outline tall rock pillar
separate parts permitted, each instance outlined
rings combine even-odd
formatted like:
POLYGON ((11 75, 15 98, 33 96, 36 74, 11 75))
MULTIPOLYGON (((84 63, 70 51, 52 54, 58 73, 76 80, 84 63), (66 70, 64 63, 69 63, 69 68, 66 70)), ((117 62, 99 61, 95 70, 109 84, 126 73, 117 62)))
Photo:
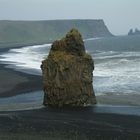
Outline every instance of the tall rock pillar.
POLYGON ((56 41, 52 44, 50 52, 47 59, 43 61, 41 66, 43 75, 44 97, 44 101, 43 103, 45 106, 60 107, 68 106, 73 107, 79 107, 90 106, 96 103, 96 100, 94 92, 92 83, 93 81, 93 75, 92 73, 94 69, 94 62, 91 56, 85 52, 85 49, 83 40, 81 34, 76 29, 72 29, 71 31, 67 33, 65 37, 58 41, 56 41))

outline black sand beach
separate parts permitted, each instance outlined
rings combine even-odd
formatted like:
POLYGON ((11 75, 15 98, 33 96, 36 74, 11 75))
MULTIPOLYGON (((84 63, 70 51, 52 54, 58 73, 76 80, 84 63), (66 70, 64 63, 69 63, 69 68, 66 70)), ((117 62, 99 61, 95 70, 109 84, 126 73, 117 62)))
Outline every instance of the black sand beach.
POLYGON ((8 97, 13 96, 19 94, 30 92, 38 90, 41 90, 42 88, 42 80, 41 76, 37 76, 31 75, 17 71, 15 71, 11 69, 5 68, 5 65, 4 64, 0 64, 0 98, 4 97, 8 97))
POLYGON ((92 140, 139 140, 140 138, 140 117, 134 116, 100 113, 96 113, 94 112, 94 108, 76 109, 57 109, 41 108, 43 109, 35 110, 24 111, 14 112, 1 112, 0 115, 0 139, 5 140, 19 140, 17 139, 23 140, 27 140, 27 139, 31 140, 35 139, 36 140, 92 140))
MULTIPOLYGON (((39 109, 18 111, 0 111, 0 140, 33 140, 31 139, 44 140, 48 139, 51 140, 140 140, 140 116, 132 115, 124 114, 126 115, 117 114, 109 112, 107 113, 104 112, 105 107, 100 107, 98 112, 95 107, 80 109, 81 108, 73 109, 61 109, 47 108, 43 107, 39 109)), ((5 68, 6 65, 0 64, 0 98, 14 96, 20 94, 26 93, 42 89, 42 77, 38 76, 31 75, 5 68)), ((103 103, 105 98, 99 97, 100 103, 103 103)), ((111 101, 106 101, 105 104, 111 104, 111 101)), ((120 107, 120 109, 125 111, 126 108, 120 107)), ((112 107, 111 110, 116 109, 112 107)), ((129 106, 127 109, 129 113, 129 106)), ((112 98, 109 99, 112 100, 112 98)))

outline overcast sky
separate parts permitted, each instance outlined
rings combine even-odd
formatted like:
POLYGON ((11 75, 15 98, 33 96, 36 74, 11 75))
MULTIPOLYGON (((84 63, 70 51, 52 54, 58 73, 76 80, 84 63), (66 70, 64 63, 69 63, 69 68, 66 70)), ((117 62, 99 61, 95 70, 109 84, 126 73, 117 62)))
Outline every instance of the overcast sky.
POLYGON ((61 19, 102 19, 106 22, 105 23, 109 29, 113 34, 126 34, 130 28, 136 28, 136 27, 140 29, 140 0, 0 0, 0 20, 40 20, 61 19))

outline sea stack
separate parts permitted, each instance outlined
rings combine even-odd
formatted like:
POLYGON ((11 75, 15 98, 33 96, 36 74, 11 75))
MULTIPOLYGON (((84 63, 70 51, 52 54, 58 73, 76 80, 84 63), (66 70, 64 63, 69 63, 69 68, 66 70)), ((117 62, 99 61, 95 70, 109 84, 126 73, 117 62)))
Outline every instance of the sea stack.
POLYGON ((93 80, 94 61, 90 55, 86 53, 84 43, 81 35, 76 28, 67 33, 65 37, 60 40, 54 42, 52 45, 47 59, 43 61, 41 66, 43 75, 44 98, 44 100, 43 104, 46 106, 57 107, 80 107, 91 106, 95 104, 96 104, 96 100, 92 84, 93 80))

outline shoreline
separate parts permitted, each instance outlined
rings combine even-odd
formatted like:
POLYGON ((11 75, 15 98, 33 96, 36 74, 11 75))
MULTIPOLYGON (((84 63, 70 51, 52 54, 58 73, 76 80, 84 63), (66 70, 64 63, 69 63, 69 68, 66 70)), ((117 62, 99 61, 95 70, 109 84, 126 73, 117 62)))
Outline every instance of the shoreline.
POLYGON ((96 97, 98 104, 108 105, 117 106, 136 106, 140 107, 140 95, 138 94, 132 94, 128 95, 130 94, 125 95, 121 94, 123 95, 104 95, 96 96, 96 97))
POLYGON ((0 44, 0 53, 3 52, 5 52, 9 50, 10 49, 16 49, 24 47, 32 46, 37 45, 49 44, 53 42, 51 40, 50 42, 48 41, 44 42, 36 43, 38 42, 30 43, 11 43, 13 44, 10 43, 0 44))
MULTIPOLYGON (((5 140, 25 140, 29 139, 40 140, 44 140, 48 139, 53 140, 100 140, 120 140, 124 139, 129 140, 136 140, 140 139, 140 107, 138 106, 134 107, 116 106, 105 105, 106 103, 110 104, 115 103, 120 105, 120 103, 116 101, 116 97, 110 96, 97 96, 97 101, 99 105, 91 107, 85 108, 64 109, 62 108, 57 109, 55 108, 44 107, 41 102, 31 102, 20 103, 1 105, 0 106, 3 110, 0 111, 0 139, 5 140), (104 105, 100 105, 99 103, 104 103, 104 105), (15 110, 15 108, 19 108, 19 110, 15 110), (6 110, 10 108, 13 110, 6 110), (23 108, 23 110, 20 109, 23 108)), ((15 97, 15 95, 22 95, 25 93, 33 92, 38 90, 42 90, 42 76, 33 75, 13 70, 14 69, 6 68, 4 64, 0 64, 0 98, 15 97)), ((124 100, 126 97, 124 95, 124 100)))
MULTIPOLYGON (((23 69, 23 71, 14 70, 13 68, 8 68, 9 64, 5 64, 1 62, 0 63, 0 98, 11 97, 17 95, 24 94, 30 92, 41 90, 43 89, 42 84, 42 76, 40 75, 36 75, 29 73, 25 73, 23 69)), ((18 45, 20 46, 1 48, 0 46, 0 54, 5 53, 9 50, 11 49, 18 48, 27 47, 22 44, 18 45)), ((37 43, 31 44, 26 45, 28 46, 33 45, 37 45, 37 43)))
POLYGON ((39 90, 40 90, 44 89, 42 87, 42 77, 37 75, 33 75, 25 73, 18 71, 13 70, 13 69, 8 68, 4 67, 8 65, 2 64, 0 64, 0 98, 7 97, 15 96, 15 95, 31 92, 39 90))
MULTIPOLYGON (((42 80, 42 76, 40 75, 35 74, 34 75, 35 71, 31 69, 24 70, 17 70, 12 67, 10 69, 10 64, 5 64, 1 62, 0 63, 0 98, 13 97, 11 96, 19 95, 32 92, 41 90, 43 89, 42 80)), ((140 95, 139 94, 129 95, 113 95, 109 94, 111 95, 104 95, 96 96, 97 100, 97 102, 100 106, 100 104, 105 105, 111 105, 132 106, 140 106, 140 101, 139 103, 140 97, 140 95)), ((7 50, 12 49, 13 49, 13 47, 9 47, 4 49, 0 48, 0 54, 2 53, 6 53, 7 50)), ((20 46, 18 47, 14 47, 17 48, 21 48, 24 46, 20 46)), ((31 44, 34 45, 38 45, 36 44, 31 44)), ((30 45, 29 43, 28 46, 30 45)), ((24 47, 26 47, 25 45, 24 47)))
MULTIPOLYGON (((6 64, 0 63, 0 98, 9 97, 13 96, 27 93, 35 91, 41 90, 43 89, 42 78, 42 77, 43 76, 34 74, 34 70, 31 69, 27 70, 14 70, 12 66, 12 68, 8 68, 11 66, 8 64, 6 64)), ((137 94, 133 95, 125 95, 121 94, 123 95, 104 95, 96 96, 97 100, 97 102, 100 106, 100 104, 105 105, 120 105, 125 106, 129 105, 134 106, 140 106, 140 102, 139 101, 140 99, 140 95, 137 94)), ((2 50, 0 47, 0 54, 6 52, 6 50, 2 50)), ((4 48, 7 49, 13 49, 13 47, 9 48, 4 48)), ((23 46, 22 47, 18 47, 18 48, 22 48, 23 46)), ((26 47, 25 45, 24 47, 26 47)))

